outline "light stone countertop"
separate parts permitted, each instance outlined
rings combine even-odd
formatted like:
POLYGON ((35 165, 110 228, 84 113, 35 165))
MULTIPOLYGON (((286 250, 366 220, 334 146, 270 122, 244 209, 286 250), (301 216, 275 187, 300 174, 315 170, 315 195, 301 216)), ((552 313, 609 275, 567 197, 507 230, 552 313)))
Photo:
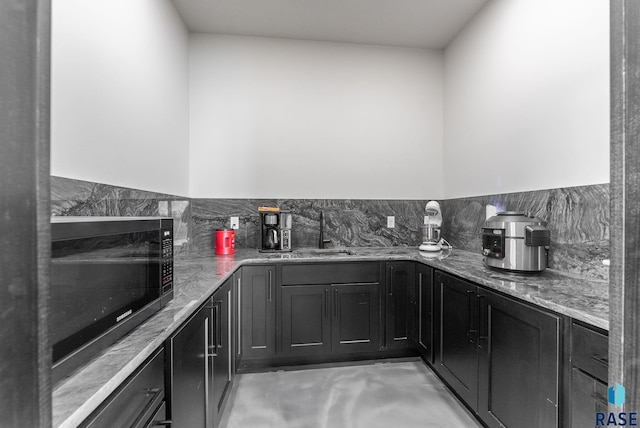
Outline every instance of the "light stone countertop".
POLYGON ((169 338, 174 331, 240 266, 251 264, 298 263, 360 261, 384 261, 407 260, 417 261, 519 299, 604 329, 608 329, 608 281, 583 278, 548 269, 539 274, 520 274, 498 271, 484 266, 481 255, 459 250, 447 251, 435 258, 422 255, 415 247, 353 248, 347 249, 355 254, 330 255, 322 254, 312 249, 301 249, 288 253, 261 253, 254 249, 237 249, 234 255, 216 256, 210 252, 189 252, 177 255, 174 261, 174 298, 166 307, 69 377, 54 385, 52 397, 53 427, 75 427, 94 411, 146 359, 169 338))

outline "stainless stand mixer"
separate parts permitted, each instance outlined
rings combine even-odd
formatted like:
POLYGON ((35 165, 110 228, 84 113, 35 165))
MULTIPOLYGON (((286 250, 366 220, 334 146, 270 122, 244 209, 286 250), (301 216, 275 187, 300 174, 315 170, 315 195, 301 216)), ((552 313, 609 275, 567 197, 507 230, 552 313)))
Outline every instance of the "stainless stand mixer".
POLYGON ((440 232, 441 234, 442 216, 440 206, 437 201, 429 201, 426 205, 425 210, 426 214, 424 224, 420 226, 422 238, 422 243, 419 247, 419 250, 424 252, 435 253, 442 251, 444 245, 447 249, 449 246, 444 239, 441 239, 440 232))

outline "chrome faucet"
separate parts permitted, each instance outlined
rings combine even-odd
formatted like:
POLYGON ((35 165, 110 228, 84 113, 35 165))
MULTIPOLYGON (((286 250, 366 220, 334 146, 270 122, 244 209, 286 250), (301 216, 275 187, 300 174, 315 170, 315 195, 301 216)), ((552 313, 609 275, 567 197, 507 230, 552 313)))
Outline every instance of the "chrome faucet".
POLYGON ((320 211, 320 215, 319 228, 320 229, 319 236, 319 244, 318 248, 320 249, 324 249, 326 244, 331 242, 331 240, 325 240, 324 237, 324 216, 323 211, 320 211))

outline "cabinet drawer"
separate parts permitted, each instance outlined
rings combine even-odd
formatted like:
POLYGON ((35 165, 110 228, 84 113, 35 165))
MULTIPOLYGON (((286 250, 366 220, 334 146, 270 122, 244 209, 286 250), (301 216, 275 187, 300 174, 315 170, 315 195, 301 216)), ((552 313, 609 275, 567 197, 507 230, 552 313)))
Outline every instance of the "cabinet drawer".
POLYGON ((313 284, 332 284, 362 282, 378 282, 380 279, 379 262, 363 262, 361 263, 299 264, 282 267, 282 285, 313 284))
POLYGON ((573 322, 571 329, 571 349, 572 365, 590 374, 594 377, 606 383, 608 379, 608 335, 588 328, 573 322))
POLYGON ((103 406, 94 413, 82 426, 94 428, 103 427, 146 427, 156 416, 157 411, 164 402, 164 348, 162 348, 116 392, 107 400, 103 406))
POLYGON ((606 384, 590 376, 573 367, 571 375, 571 386, 572 390, 570 410, 571 418, 571 428, 582 428, 594 426, 596 412, 607 412, 608 408, 607 397, 607 388, 606 384))

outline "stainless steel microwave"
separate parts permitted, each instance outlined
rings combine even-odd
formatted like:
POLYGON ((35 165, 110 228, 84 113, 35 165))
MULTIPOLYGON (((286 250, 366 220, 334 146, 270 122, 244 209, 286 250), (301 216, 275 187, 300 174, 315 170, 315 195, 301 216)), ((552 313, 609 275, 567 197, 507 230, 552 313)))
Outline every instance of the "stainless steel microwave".
POLYGON ((173 298, 173 219, 163 217, 61 217, 52 217, 51 224, 52 243, 49 335, 52 346, 53 372, 54 383, 60 380, 104 349, 114 343, 166 305, 173 298))

